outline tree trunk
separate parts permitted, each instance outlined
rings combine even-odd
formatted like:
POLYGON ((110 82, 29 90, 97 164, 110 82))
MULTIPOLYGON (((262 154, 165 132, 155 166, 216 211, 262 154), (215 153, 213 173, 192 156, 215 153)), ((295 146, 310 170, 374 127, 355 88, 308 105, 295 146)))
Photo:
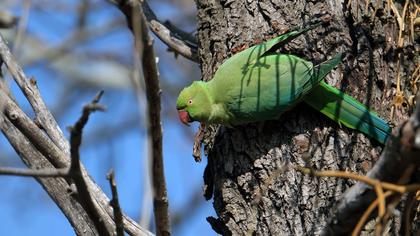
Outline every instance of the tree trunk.
MULTIPOLYGON (((205 148, 208 154, 208 164, 205 171, 206 197, 214 199, 214 205, 218 218, 208 217, 209 221, 216 232, 226 235, 307 235, 320 234, 344 191, 356 182, 335 178, 317 178, 306 176, 287 166, 294 165, 309 165, 318 170, 347 170, 365 174, 379 157, 381 145, 363 135, 340 126, 305 104, 300 104, 277 120, 247 125, 239 128, 215 127, 206 128, 205 148)), ((345 52, 347 56, 339 67, 327 76, 328 83, 339 88, 373 109, 385 120, 397 124, 406 119, 410 105, 406 103, 395 111, 391 119, 392 102, 396 91, 398 51, 403 55, 400 72, 402 91, 406 96, 417 93, 409 83, 409 79, 415 68, 416 55, 414 48, 419 46, 406 38, 406 47, 397 49, 398 32, 399 28, 395 17, 387 8, 387 1, 354 1, 350 4, 346 1, 299 1, 266 0, 254 1, 232 0, 197 0, 198 18, 199 55, 203 80, 210 80, 223 61, 238 51, 288 31, 319 20, 329 22, 292 41, 280 50, 284 53, 294 54, 316 63, 323 61, 339 52, 345 52)), ((394 217, 388 230, 399 232, 400 220, 394 217)), ((395 2, 398 11, 402 12, 402 6, 395 2)))

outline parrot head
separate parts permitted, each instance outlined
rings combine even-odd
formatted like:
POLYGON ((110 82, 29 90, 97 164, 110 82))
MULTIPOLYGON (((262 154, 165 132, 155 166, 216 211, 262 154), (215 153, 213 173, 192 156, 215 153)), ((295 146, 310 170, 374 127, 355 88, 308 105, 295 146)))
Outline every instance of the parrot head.
POLYGON ((197 81, 192 83, 189 87, 184 88, 181 92, 177 100, 177 108, 179 117, 181 122, 187 125, 194 121, 207 122, 211 114, 211 100, 209 96, 208 90, 205 83, 201 81, 197 81))

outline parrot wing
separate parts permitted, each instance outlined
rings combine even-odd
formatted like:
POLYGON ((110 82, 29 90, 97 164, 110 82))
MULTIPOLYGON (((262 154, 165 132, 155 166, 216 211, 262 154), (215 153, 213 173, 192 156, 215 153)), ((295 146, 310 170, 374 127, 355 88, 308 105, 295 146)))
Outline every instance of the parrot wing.
POLYGON ((259 51, 262 52, 261 56, 263 56, 268 53, 273 52, 274 52, 282 46, 301 35, 309 31, 314 29, 322 24, 320 21, 319 23, 313 24, 303 28, 286 33, 275 38, 262 44, 255 46, 259 46, 263 48, 259 51))
POLYGON ((255 64, 256 60, 258 60, 266 55, 274 53, 278 48, 301 35, 321 25, 321 23, 317 23, 307 27, 292 31, 281 35, 273 39, 258 45, 253 46, 234 55, 228 59, 220 66, 218 70, 222 73, 227 72, 231 72, 236 69, 234 68, 241 69, 243 74, 247 71, 244 71, 246 67, 252 64, 255 64))
POLYGON ((319 81, 310 82, 313 74, 313 65, 309 62, 292 55, 276 54, 268 54, 252 64, 248 65, 245 73, 239 76, 231 76, 227 77, 223 80, 218 80, 210 81, 210 85, 218 88, 213 90, 215 93, 216 102, 222 102, 232 117, 230 124, 234 125, 252 122, 261 120, 276 119, 285 111, 291 108, 296 103, 319 81))

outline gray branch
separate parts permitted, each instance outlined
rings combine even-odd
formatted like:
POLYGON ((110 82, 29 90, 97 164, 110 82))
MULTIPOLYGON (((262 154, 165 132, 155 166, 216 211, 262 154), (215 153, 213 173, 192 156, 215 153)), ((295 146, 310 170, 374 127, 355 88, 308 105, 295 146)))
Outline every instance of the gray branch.
POLYGON ((98 104, 97 104, 103 92, 102 90, 91 103, 84 106, 82 114, 75 124, 75 125, 70 128, 71 133, 70 140, 70 144, 71 161, 70 170, 72 174, 72 180, 74 181, 80 201, 91 218, 93 220, 94 224, 100 235, 107 236, 112 235, 113 225, 109 225, 109 223, 104 220, 93 200, 87 185, 84 178, 81 168, 79 149, 82 142, 82 135, 83 129, 87 123, 91 113, 97 110, 104 110, 104 108, 98 104))
POLYGON ((153 46, 153 42, 148 33, 147 22, 140 1, 132 1, 128 2, 120 1, 114 2, 125 15, 128 25, 134 36, 136 50, 139 54, 142 65, 146 88, 147 108, 148 117, 147 126, 148 135, 151 142, 148 147, 152 147, 152 182, 153 192, 154 214, 156 225, 156 229, 157 235, 170 235, 170 228, 167 192, 163 164, 162 143, 161 110, 161 92, 159 82, 159 78, 153 46))
MULTIPOLYGON (((93 223, 80 203, 74 200, 73 196, 68 193, 70 186, 64 178, 36 178, 38 181, 67 218, 72 226, 77 235, 98 235, 93 223)), ((49 160, 45 158, 23 134, 2 114, 0 114, 0 129, 25 164, 32 169, 53 169, 54 167, 49 160)))
POLYGON ((107 175, 107 178, 109 181, 111 189, 112 195, 112 199, 110 203, 113 208, 114 212, 114 218, 116 226, 116 235, 119 236, 123 236, 124 234, 123 220, 123 216, 121 208, 119 202, 117 187, 115 179, 114 171, 112 170, 111 169, 107 175))
POLYGON ((0 175, 23 176, 21 177, 64 177, 68 175, 69 175, 69 171, 67 168, 59 169, 49 168, 51 169, 26 169, 20 168, 4 167, 0 167, 0 175))
POLYGON ((169 22, 164 23, 160 22, 146 1, 144 1, 142 5, 143 11, 146 17, 148 25, 152 32, 161 40, 172 50, 176 53, 178 53, 191 61, 198 62, 197 47, 198 49, 196 38, 189 34, 181 30, 173 25, 169 22))
MULTIPOLYGON (((178 54, 179 54, 192 61, 198 62, 197 44, 196 39, 189 34, 175 27, 171 24, 167 23, 165 24, 158 20, 156 16, 148 5, 147 1, 143 1, 142 6, 138 5, 138 1, 110 0, 110 2, 118 7, 126 17, 128 19, 132 19, 133 12, 137 14, 140 10, 144 13, 147 20, 147 24, 153 33, 173 51, 178 54)), ((127 21, 129 28, 132 29, 133 27, 132 21, 127 21)))
POLYGON ((44 102, 36 85, 36 80, 32 79, 28 80, 25 75, 22 69, 15 60, 12 55, 3 37, 0 34, 0 54, 3 61, 16 82, 23 93, 28 100, 35 112, 36 118, 37 123, 43 128, 51 139, 57 146, 59 148, 68 154, 69 147, 64 135, 51 113, 46 106, 44 102))
MULTIPOLYGON (((49 167, 64 168, 70 166, 70 158, 69 145, 57 123, 46 106, 39 92, 34 79, 29 80, 12 56, 8 47, 2 36, 0 34, 0 58, 5 63, 11 74, 30 103, 35 112, 35 123, 28 117, 8 95, 6 88, 0 88, 0 95, 2 119, 1 125, 2 131, 25 163, 29 167, 35 166, 35 159, 29 158, 34 149, 43 159, 43 165, 49 165, 49 167), (28 152, 28 145, 34 148, 28 152), (27 140, 24 143, 21 139, 27 140)), ((79 202, 73 198, 69 197, 68 201, 57 193, 64 194, 69 189, 68 184, 64 185, 54 181, 45 181, 41 180, 40 182, 55 202, 66 215, 78 235, 83 234, 97 235, 92 222, 81 207, 79 202), (87 218, 79 217, 85 214, 87 218), (68 205, 70 201, 74 205, 68 205), (73 210, 75 206, 79 210, 73 210), (91 228, 90 232, 85 229, 91 228), (77 215, 70 211, 77 212, 77 215)), ((109 203, 109 199, 90 177, 83 166, 81 164, 81 170, 87 185, 98 210, 104 221, 108 222, 107 224, 113 225, 113 210, 109 203)), ((150 232, 140 227, 135 221, 124 215, 124 228, 131 235, 152 235, 150 232)))

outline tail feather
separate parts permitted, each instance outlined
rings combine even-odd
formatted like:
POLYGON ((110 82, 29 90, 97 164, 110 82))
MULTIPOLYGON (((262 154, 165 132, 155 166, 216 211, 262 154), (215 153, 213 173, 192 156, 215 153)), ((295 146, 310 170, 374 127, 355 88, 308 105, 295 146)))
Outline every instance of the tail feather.
POLYGON ((375 113, 370 110, 362 104, 350 96, 333 87, 322 81, 318 87, 316 88, 304 98, 305 102, 314 108, 318 110, 331 119, 352 129, 355 129, 384 144, 391 131, 391 129, 389 125, 375 113))

